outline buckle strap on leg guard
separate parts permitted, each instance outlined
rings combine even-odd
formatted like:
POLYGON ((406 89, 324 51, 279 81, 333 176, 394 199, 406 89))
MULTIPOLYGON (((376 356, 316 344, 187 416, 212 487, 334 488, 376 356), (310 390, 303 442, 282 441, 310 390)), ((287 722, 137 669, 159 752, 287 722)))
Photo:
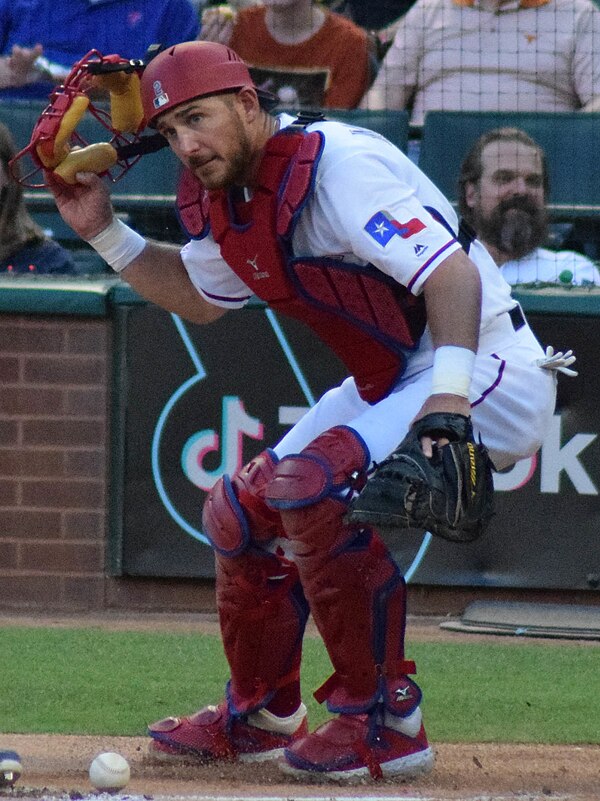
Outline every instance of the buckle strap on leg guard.
POLYGON ((299 668, 295 668, 285 675, 280 677, 277 681, 268 684, 263 680, 257 677, 255 684, 256 691, 253 697, 249 699, 235 698, 231 680, 227 682, 225 695, 229 711, 233 717, 240 717, 255 713, 261 709, 266 708, 277 691, 287 685, 295 682, 299 682, 300 678, 300 672, 299 668))
MULTIPOLYGON (((339 674, 335 672, 318 687, 313 693, 313 697, 318 704, 321 704, 329 699, 339 688, 343 687, 345 683, 339 674)), ((397 677, 411 676, 415 675, 417 671, 417 667, 412 659, 403 659, 397 666, 398 672, 397 677)), ((365 712, 372 704, 365 704, 365 712)), ((375 701, 380 694, 379 691, 374 696, 375 701)), ((381 668, 377 665, 378 672, 381 676, 381 668)), ((385 689, 381 695, 385 696, 385 689)), ((382 675, 385 687, 385 679, 382 675)))
POLYGON ((374 751, 371 745, 377 738, 377 733, 378 725, 374 723, 374 716, 371 716, 369 723, 369 732, 366 742, 356 742, 355 747, 357 752, 362 759, 369 772, 370 776, 375 780, 381 780, 384 775, 380 763, 376 757, 374 751))

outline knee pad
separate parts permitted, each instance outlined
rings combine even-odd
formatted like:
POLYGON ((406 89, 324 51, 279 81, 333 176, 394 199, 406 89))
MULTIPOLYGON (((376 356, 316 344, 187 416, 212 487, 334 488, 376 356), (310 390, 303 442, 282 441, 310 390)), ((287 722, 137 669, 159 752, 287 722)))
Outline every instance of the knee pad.
POLYGON ((207 498, 203 510, 203 528, 213 547, 220 554, 231 557, 238 555, 246 549, 251 542, 266 542, 278 536, 284 536, 279 514, 267 506, 264 496, 266 487, 272 478, 277 461, 274 452, 266 450, 253 459, 232 477, 225 475, 216 483, 207 498))
POLYGON ((271 509, 284 510, 292 510, 312 505, 329 497, 348 502, 354 493, 364 486, 370 459, 368 448, 360 436, 347 426, 337 426, 326 431, 314 440, 298 454, 286 456, 274 468, 272 477, 266 488, 265 497, 266 503, 271 509))

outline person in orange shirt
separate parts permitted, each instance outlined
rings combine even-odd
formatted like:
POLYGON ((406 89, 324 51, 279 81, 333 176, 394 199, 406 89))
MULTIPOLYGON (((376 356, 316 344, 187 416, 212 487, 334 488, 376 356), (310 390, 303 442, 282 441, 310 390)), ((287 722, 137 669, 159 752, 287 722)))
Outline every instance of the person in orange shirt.
POLYGON ((278 96, 281 106, 294 110, 319 107, 350 109, 357 106, 370 83, 373 73, 369 39, 366 31, 342 15, 330 11, 312 0, 264 0, 263 4, 248 6, 237 11, 226 5, 207 8, 202 16, 202 29, 198 39, 226 44, 236 51, 250 67, 252 76, 258 86, 278 96))

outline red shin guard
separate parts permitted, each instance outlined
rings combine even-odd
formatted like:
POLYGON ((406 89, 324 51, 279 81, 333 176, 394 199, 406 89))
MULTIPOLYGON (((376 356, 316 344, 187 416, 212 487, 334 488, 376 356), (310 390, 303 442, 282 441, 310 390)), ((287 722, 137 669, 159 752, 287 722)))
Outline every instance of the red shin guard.
POLYGON ((327 700, 330 711, 353 713, 366 712, 382 701, 395 716, 407 717, 420 702, 420 690, 405 674, 414 672, 414 664, 404 661, 405 604, 405 586, 404 581, 386 546, 373 531, 363 528, 351 528, 343 523, 350 487, 363 480, 368 457, 360 440, 349 428, 338 426, 315 440, 299 455, 286 457, 276 468, 266 492, 267 503, 280 511, 283 526, 291 544, 302 584, 315 621, 322 635, 333 665, 335 672, 316 695, 318 701, 327 700))
POLYGON ((295 566, 289 562, 285 563, 273 555, 258 551, 247 551, 239 557, 229 558, 217 554, 217 602, 224 648, 232 675, 228 689, 228 701, 233 711, 245 714, 266 706, 279 711, 273 704, 279 690, 285 696, 286 704, 295 710, 300 703, 299 680, 302 640, 308 612, 295 566), (297 699, 290 698, 290 686, 296 686, 297 699))
POLYGON ((217 603, 224 646, 231 673, 228 689, 228 703, 233 712, 243 715, 267 706, 276 714, 287 714, 295 711, 300 703, 299 672, 302 640, 308 612, 295 565, 279 555, 262 550, 260 546, 284 534, 279 513, 269 508, 264 502, 264 491, 273 474, 275 462, 270 452, 264 451, 230 479, 226 476, 216 484, 205 504, 203 515, 204 528, 216 551, 216 580, 217 603))

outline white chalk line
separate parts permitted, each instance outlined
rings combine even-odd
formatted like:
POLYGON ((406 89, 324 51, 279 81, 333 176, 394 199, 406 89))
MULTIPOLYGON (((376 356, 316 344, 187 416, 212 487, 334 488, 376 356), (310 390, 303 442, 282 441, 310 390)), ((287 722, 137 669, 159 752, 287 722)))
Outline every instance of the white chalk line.
MULTIPOLYGON (((150 798, 154 801, 456 801, 459 797, 453 794, 429 796, 419 795, 388 795, 382 792, 375 795, 363 795, 358 792, 350 795, 331 793, 324 795, 296 795, 292 792, 281 795, 248 795, 243 793, 233 794, 223 794, 216 792, 208 795, 196 794, 156 795, 146 795, 95 793, 82 796, 81 801, 146 801, 150 798)), ((460 801, 529 801, 546 801, 547 797, 529 792, 505 795, 492 794, 460 795, 460 801)), ((64 795, 46 795, 35 801, 69 801, 70 796, 64 795)), ((552 801, 570 801, 577 796, 552 794, 552 801)))

